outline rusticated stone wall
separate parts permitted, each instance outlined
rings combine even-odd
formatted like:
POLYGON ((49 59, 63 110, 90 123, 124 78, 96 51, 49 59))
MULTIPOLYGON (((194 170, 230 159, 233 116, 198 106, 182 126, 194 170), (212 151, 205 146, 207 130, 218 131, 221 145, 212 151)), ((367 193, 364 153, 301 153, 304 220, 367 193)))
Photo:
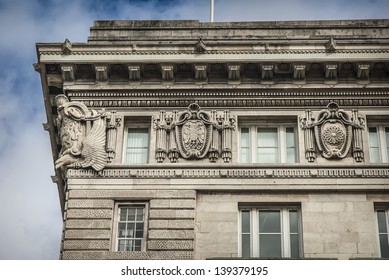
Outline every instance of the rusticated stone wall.
POLYGON ((61 259, 193 259, 194 238, 195 198, 195 191, 188 190, 83 190, 76 189, 68 192, 64 226, 64 232, 61 259), (136 201, 148 202, 146 241, 147 250, 142 252, 116 252, 113 247, 115 206, 115 202, 138 202, 136 201))

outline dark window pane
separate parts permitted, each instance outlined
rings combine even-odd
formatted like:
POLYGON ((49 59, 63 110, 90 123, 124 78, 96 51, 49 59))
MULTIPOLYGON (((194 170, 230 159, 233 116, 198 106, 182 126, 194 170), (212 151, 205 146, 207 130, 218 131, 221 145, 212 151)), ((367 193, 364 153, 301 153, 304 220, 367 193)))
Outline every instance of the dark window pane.
POLYGON ((134 249, 134 251, 141 251, 141 247, 142 241, 140 240, 135 240, 134 246, 135 244, 134 249))
POLYGON ((300 256, 300 252, 299 254, 300 249, 299 240, 299 235, 297 234, 292 234, 290 235, 290 239, 291 257, 294 258, 299 258, 300 256))
POLYGON ((126 240, 119 240, 118 247, 118 251, 125 251, 126 249, 126 242, 127 244, 126 240))
POLYGON ((135 221, 135 213, 136 209, 134 208, 129 208, 128 211, 127 220, 130 221, 135 221))
POLYGON ((377 212, 377 216, 379 229, 379 233, 388 233, 387 231, 387 227, 386 214, 384 210, 378 210, 377 212))
POLYGON ((136 220, 139 221, 143 221, 143 208, 137 208, 137 215, 136 220))
POLYGON ((379 235, 380 243, 381 257, 384 258, 389 258, 389 246, 388 235, 386 234, 381 234, 379 235))
POLYGON ((126 223, 119 223, 118 232, 118 237, 121 238, 126 237, 126 223))
POLYGON ((248 234, 243 234, 242 237, 242 257, 247 258, 251 257, 250 256, 250 245, 251 247, 250 240, 250 235, 248 234))
POLYGON ((127 213, 127 208, 121 208, 120 211, 120 221, 126 221, 127 213))
POLYGON ((281 231, 281 225, 280 212, 278 211, 260 211, 259 214, 259 232, 262 233, 280 233, 281 231))
POLYGON ((260 234, 259 246, 260 248, 260 257, 280 257, 282 256, 281 243, 281 234, 260 234))

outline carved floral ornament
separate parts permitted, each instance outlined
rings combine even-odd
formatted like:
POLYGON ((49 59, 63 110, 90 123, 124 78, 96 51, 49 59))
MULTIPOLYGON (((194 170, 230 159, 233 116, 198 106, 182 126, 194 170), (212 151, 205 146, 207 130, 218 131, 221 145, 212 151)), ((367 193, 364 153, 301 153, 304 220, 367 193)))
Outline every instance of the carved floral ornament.
POLYGON ((358 162, 363 162, 364 156, 362 145, 362 131, 364 128, 364 116, 360 115, 357 110, 352 110, 352 112, 348 113, 340 109, 338 105, 334 102, 330 102, 327 107, 328 108, 319 112, 314 119, 311 111, 307 109, 305 117, 300 118, 301 126, 304 132, 305 155, 309 162, 313 162, 316 157, 316 150, 318 150, 323 157, 327 159, 342 159, 348 156, 351 148, 353 158, 358 162))
POLYGON ((61 147, 62 147, 54 167, 59 168, 63 166, 71 168, 85 168, 90 167, 99 172, 104 168, 108 161, 110 163, 115 156, 116 150, 116 130, 120 123, 120 119, 116 118, 115 112, 108 113, 103 110, 98 111, 94 110, 89 110, 83 102, 73 101, 71 103, 65 95, 61 94, 55 97, 57 107, 58 115, 56 122, 58 128, 61 147))
POLYGON ((216 162, 219 156, 226 162, 230 162, 232 156, 231 152, 232 146, 232 137, 231 133, 235 128, 235 118, 230 115, 229 111, 224 111, 224 114, 218 115, 216 111, 206 112, 201 109, 198 104, 194 103, 189 106, 187 110, 180 114, 176 110, 169 114, 162 110, 159 115, 154 117, 154 128, 156 131, 156 158, 158 162, 163 162, 167 156, 171 162, 177 162, 180 156, 185 159, 202 159, 208 155, 211 162, 216 162))

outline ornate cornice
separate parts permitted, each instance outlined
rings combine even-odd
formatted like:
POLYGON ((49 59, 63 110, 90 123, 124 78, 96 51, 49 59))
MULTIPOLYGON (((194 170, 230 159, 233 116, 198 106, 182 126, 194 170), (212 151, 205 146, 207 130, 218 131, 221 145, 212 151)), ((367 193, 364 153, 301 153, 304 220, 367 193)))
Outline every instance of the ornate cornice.
POLYGON ((180 178, 184 179, 205 178, 283 178, 375 178, 389 178, 389 169, 384 166, 360 165, 354 168, 343 166, 338 167, 330 166, 311 166, 303 165, 299 166, 283 167, 278 166, 272 167, 267 167, 248 165, 237 165, 226 167, 216 167, 204 166, 198 167, 194 166, 188 167, 169 165, 147 165, 141 167, 135 166, 119 166, 109 165, 99 174, 91 169, 69 169, 67 173, 67 178, 151 178, 155 179, 162 178, 180 178))
POLYGON ((335 102, 340 106, 389 106, 389 92, 386 90, 375 90, 371 91, 357 90, 334 90, 322 91, 264 90, 252 91, 236 90, 226 91, 184 90, 170 91, 162 90, 155 92, 147 91, 107 92, 104 91, 100 92, 85 91, 79 92, 67 92, 71 100, 83 102, 86 106, 96 107, 115 108, 138 107, 186 107, 195 102, 202 107, 230 107, 234 108, 261 107, 322 107, 331 102, 335 102))

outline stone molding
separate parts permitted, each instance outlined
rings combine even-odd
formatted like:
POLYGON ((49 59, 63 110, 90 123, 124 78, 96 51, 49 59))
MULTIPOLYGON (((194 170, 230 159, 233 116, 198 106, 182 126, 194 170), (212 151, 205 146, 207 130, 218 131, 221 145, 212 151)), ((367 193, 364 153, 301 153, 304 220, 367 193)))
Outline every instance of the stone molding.
POLYGON ((97 172, 90 169, 69 169, 67 175, 68 179, 83 178, 151 178, 155 179, 162 178, 176 178, 180 179, 203 178, 389 178, 389 169, 382 165, 359 165, 354 168, 347 166, 339 166, 339 167, 320 165, 311 166, 311 165, 284 167, 279 166, 267 167, 248 165, 237 165, 226 168, 216 168, 211 166, 191 167, 177 167, 170 164, 168 165, 151 165, 143 167, 125 166, 107 166, 99 176, 97 172))

